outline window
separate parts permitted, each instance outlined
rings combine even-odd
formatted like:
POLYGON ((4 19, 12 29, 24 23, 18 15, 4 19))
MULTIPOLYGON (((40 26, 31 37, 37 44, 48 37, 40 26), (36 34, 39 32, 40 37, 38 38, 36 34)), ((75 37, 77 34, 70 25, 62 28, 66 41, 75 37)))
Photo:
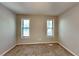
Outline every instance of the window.
POLYGON ((24 19, 22 22, 22 36, 26 36, 24 37, 29 36, 30 36, 29 32, 30 28, 29 24, 30 26, 30 20, 28 19, 24 19))
POLYGON ((53 20, 51 19, 52 20, 47 20, 47 36, 53 36, 53 20))

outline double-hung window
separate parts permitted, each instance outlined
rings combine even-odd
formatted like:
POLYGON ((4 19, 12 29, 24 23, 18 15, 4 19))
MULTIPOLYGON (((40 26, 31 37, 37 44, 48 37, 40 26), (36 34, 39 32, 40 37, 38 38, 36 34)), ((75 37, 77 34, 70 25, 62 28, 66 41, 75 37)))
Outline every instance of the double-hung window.
POLYGON ((29 37, 30 35, 30 20, 28 18, 24 18, 22 21, 22 31, 21 29, 22 33, 22 37, 29 37))
POLYGON ((54 20, 50 19, 48 19, 47 22, 47 35, 48 37, 52 37, 54 34, 54 27, 53 29, 54 24, 54 20))

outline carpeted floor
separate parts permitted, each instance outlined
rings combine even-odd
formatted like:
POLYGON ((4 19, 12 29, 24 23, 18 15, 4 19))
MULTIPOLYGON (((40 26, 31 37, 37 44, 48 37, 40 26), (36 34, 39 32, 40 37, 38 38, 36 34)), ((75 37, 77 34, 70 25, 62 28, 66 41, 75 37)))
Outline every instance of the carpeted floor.
POLYGON ((9 52, 4 55, 6 56, 74 56, 66 50, 58 44, 36 44, 30 45, 32 44, 28 45, 18 45, 10 51, 9 52))

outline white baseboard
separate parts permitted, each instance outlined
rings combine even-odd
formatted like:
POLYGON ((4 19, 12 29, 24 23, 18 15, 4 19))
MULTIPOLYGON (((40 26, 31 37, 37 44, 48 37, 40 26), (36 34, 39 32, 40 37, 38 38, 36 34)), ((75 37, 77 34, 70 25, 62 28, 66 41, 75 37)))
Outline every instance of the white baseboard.
POLYGON ((19 45, 30 44, 41 44, 52 43, 58 43, 56 42, 36 42, 34 43, 18 43, 15 45, 19 45))
POLYGON ((62 44, 63 43, 58 42, 56 42, 60 45, 73 55, 75 56, 79 56, 73 52, 62 44))
POLYGON ((12 49, 17 45, 13 45, 13 46, 1 54, 0 56, 3 56, 12 49))

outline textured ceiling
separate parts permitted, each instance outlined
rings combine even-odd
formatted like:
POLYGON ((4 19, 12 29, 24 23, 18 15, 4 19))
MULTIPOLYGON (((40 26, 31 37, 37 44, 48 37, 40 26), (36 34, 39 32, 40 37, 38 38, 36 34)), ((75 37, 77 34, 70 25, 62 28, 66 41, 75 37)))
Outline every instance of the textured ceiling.
POLYGON ((17 14, 39 14, 52 15, 60 15, 62 13, 76 4, 78 3, 74 2, 3 2, 0 4, 2 4, 7 7, 7 8, 11 10, 17 14))

